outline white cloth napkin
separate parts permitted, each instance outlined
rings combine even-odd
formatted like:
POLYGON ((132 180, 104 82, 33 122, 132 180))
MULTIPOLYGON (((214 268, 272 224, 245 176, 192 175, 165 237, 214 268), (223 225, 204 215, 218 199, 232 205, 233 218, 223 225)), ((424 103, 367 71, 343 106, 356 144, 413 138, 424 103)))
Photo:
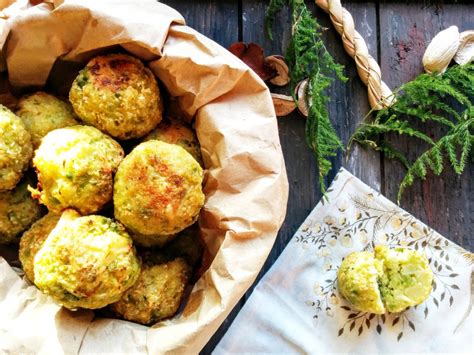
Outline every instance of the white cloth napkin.
POLYGON ((328 200, 319 203, 301 226, 277 261, 256 287, 253 293, 215 350, 215 354, 240 353, 423 353, 433 352, 454 353, 474 353, 474 324, 471 312, 472 302, 471 277, 474 259, 473 255, 440 235, 341 168, 328 191, 328 200), (374 245, 404 246, 422 251, 428 256, 434 275, 434 291, 425 303, 401 313, 378 316, 362 312, 353 311, 337 292, 336 273, 342 258, 353 251, 372 250, 374 245))

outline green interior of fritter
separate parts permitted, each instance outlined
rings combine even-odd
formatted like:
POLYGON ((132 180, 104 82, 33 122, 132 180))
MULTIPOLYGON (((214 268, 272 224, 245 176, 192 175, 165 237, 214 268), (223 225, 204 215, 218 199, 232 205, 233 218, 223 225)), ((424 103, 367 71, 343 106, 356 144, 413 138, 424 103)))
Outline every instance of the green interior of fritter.
POLYGON ((432 285, 432 273, 429 267, 427 258, 413 250, 401 248, 390 249, 382 246, 375 247, 375 258, 379 260, 383 263, 383 271, 379 279, 379 286, 383 301, 387 311, 394 313, 403 311, 407 308, 424 302, 428 297, 431 291, 432 285))
POLYGON ((389 312, 395 313, 400 312, 411 306, 420 304, 428 298, 432 288, 433 275, 427 259, 424 255, 413 250, 402 248, 391 249, 385 246, 377 246, 373 252, 356 252, 349 255, 344 259, 338 272, 338 283, 340 293, 358 310, 378 314, 389 312))

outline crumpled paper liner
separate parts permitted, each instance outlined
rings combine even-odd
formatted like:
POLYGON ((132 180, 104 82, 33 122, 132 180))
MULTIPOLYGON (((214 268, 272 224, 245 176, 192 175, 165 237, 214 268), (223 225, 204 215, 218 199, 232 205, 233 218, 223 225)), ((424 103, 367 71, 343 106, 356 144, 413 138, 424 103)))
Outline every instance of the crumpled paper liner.
POLYGON ((0 352, 31 353, 35 352, 47 354, 55 354, 63 352, 72 353, 77 353, 80 346, 80 341, 85 335, 87 328, 93 317, 93 312, 87 311, 71 312, 55 304, 35 287, 30 285, 19 277, 4 259, 0 258, 0 325, 0 352), (61 347, 67 344, 66 348, 61 347))
POLYGON ((276 262, 261 280, 221 341, 214 350, 215 355, 254 353, 321 353, 354 354, 461 353, 472 354, 474 334, 472 307, 473 292, 472 275, 474 264, 474 255, 448 240, 430 228, 343 169, 341 169, 328 190, 328 199, 320 202, 307 217, 276 262), (433 291, 425 302, 404 312, 379 315, 356 311, 340 296, 337 286, 337 271, 343 258, 352 252, 366 250, 372 251, 375 245, 412 248, 426 255, 434 274, 433 291), (249 338, 248 334, 259 334, 249 338))
POLYGON ((207 173, 204 188, 206 201, 199 220, 202 235, 212 258, 210 266, 194 286, 188 302, 181 314, 150 328, 129 322, 111 319, 91 319, 91 312, 70 312, 61 309, 45 296, 19 278, 5 261, 0 258, 0 352, 45 353, 134 353, 197 352, 202 348, 257 276, 273 244, 286 212, 288 185, 271 98, 265 84, 243 63, 217 44, 184 25, 184 20, 175 10, 154 1, 127 1, 113 0, 93 1, 67 0, 47 2, 33 7, 25 1, 17 1, 0 13, 0 39, 3 43, 1 54, 5 61, 11 83, 18 87, 44 85, 52 68, 61 63, 86 61, 96 54, 121 47, 146 61, 188 118, 195 117, 196 130, 201 145, 207 173))

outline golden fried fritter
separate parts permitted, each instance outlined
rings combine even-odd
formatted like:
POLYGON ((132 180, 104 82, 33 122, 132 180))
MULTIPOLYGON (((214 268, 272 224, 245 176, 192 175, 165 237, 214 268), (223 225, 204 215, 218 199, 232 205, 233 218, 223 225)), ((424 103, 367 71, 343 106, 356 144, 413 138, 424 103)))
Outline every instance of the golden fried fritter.
POLYGON ((124 140, 126 139, 142 137, 151 131, 161 120, 163 111, 159 88, 152 72, 139 60, 131 56, 123 54, 113 54, 93 58, 79 74, 73 83, 69 94, 69 98, 76 113, 83 121, 94 126, 116 138, 124 140))
POLYGON ((388 312, 396 313, 404 310, 409 307, 423 303, 429 296, 432 289, 433 273, 429 266, 429 262, 425 255, 418 251, 405 248, 395 248, 391 249, 385 246, 375 246, 375 258, 379 260, 383 263, 383 274, 379 281, 380 290, 383 301, 388 312))
POLYGON ((181 302, 188 280, 190 269, 186 262, 179 258, 171 261, 156 265, 144 265, 138 280, 123 296, 120 301, 110 306, 112 311, 125 319, 146 325, 150 325, 166 318, 173 316, 177 311, 181 302))
POLYGON ((373 253, 365 251, 363 252, 354 252, 345 257, 338 271, 338 288, 343 297, 349 301, 353 305, 356 310, 370 313, 381 314, 385 313, 385 308, 380 293, 378 285, 378 280, 383 271, 382 266, 379 260, 375 259, 373 253))
POLYGON ((101 308, 118 301, 126 290, 134 284, 140 274, 140 262, 137 256, 130 237, 122 225, 106 217, 94 215, 81 217, 74 210, 67 210, 62 215, 60 220, 48 237, 34 259, 34 274, 35 284, 45 293, 54 298, 57 302, 70 309, 74 309, 79 307, 91 309, 101 308))
POLYGON ((51 211, 58 213, 67 208, 74 208, 82 214, 94 213, 100 209, 112 198, 113 184, 113 176, 124 154, 123 150, 120 145, 111 138, 93 127, 87 126, 73 126, 52 131, 43 138, 42 143, 35 153, 33 163, 38 173, 39 184, 37 190, 33 190, 33 195, 51 211))
POLYGON ((153 245, 153 236, 156 236, 156 244, 161 245, 163 240, 163 236, 169 236, 177 233, 194 223, 204 202, 204 195, 202 191, 203 170, 193 157, 179 146, 153 140, 139 144, 120 164, 115 178, 114 189, 114 216, 133 232, 132 236, 137 243, 141 243, 140 237, 134 234, 147 236, 147 246, 153 245))
POLYGON ((420 304, 428 298, 431 292, 433 275, 426 256, 415 250, 404 248, 395 248, 391 249, 386 246, 375 246, 375 253, 367 252, 353 252, 344 259, 338 271, 338 285, 340 293, 359 311, 381 314, 388 312, 396 313, 404 310, 408 307, 420 304))
POLYGON ((34 282, 34 260, 37 253, 41 248, 50 233, 55 227, 60 219, 60 214, 49 213, 37 221, 23 234, 20 241, 19 258, 26 276, 30 281, 34 282))
POLYGON ((28 184, 34 181, 28 177, 26 177, 13 190, 0 192, 0 244, 5 244, 17 241, 17 237, 33 223, 41 217, 43 213, 41 206, 32 198, 28 190, 28 184))
POLYGON ((49 94, 40 91, 33 94, 22 97, 19 101, 16 113, 22 120, 28 132, 30 133, 34 149, 38 148, 44 136, 51 131, 60 128, 67 127, 79 124, 76 120, 76 117, 70 104, 63 101, 49 94))
POLYGON ((176 120, 168 119, 162 122, 151 132, 145 137, 144 141, 153 140, 159 140, 171 144, 175 144, 180 146, 193 156, 200 165, 203 166, 201 151, 197 138, 193 130, 183 122, 176 120))
POLYGON ((3 105, 0 105, 0 192, 13 189, 20 180, 23 174, 27 169, 33 154, 33 148, 30 135, 26 129, 24 124, 20 118, 3 105))

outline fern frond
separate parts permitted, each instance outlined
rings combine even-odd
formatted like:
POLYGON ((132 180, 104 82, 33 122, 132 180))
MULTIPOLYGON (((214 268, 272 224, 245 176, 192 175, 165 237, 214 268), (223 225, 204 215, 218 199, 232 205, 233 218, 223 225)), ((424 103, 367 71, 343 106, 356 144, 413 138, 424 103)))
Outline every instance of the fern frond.
MULTIPOLYGON (((414 117, 419 119, 420 121, 424 123, 428 121, 432 121, 440 123, 454 129, 454 123, 450 120, 440 115, 434 113, 430 110, 428 111, 418 110, 415 108, 405 108, 398 107, 394 108, 393 107, 393 111, 400 115, 410 115, 414 117)), ((460 118, 458 113, 454 110, 449 110, 449 108, 442 108, 446 112, 448 109, 453 117, 460 118)), ((434 101, 432 104, 434 105, 434 101)))
POLYGON ((384 116, 387 113, 396 113, 396 119, 402 115, 408 115, 423 122, 430 121, 438 122, 453 128, 454 126, 452 120, 461 121, 462 118, 454 106, 459 105, 464 108, 468 108, 472 105, 470 99, 474 94, 474 83, 472 78, 474 77, 474 70, 470 64, 461 69, 457 66, 451 68, 442 75, 422 74, 414 80, 403 85, 399 88, 397 96, 397 103, 387 110, 380 111, 378 115, 384 116))
MULTIPOLYGON (((403 97, 402 101, 397 105, 412 105, 417 102, 416 107, 423 107, 425 101, 429 96, 431 94, 439 98, 451 98, 463 105, 470 105, 470 101, 468 97, 470 91, 459 90, 458 86, 464 87, 469 75, 473 76, 473 74, 469 68, 465 68, 465 70, 453 70, 451 68, 442 75, 427 74, 427 73, 419 75, 416 79, 409 82, 401 86, 400 91, 403 95, 399 97, 403 97)), ((436 104, 436 101, 432 102, 436 104)))
POLYGON ((389 158, 401 161, 408 170, 400 185, 398 196, 399 201, 406 188, 413 184, 415 178, 425 179, 429 169, 435 174, 440 175, 448 163, 458 175, 463 172, 470 158, 474 142, 474 63, 464 65, 455 65, 440 75, 422 74, 410 82, 403 85, 395 92, 395 103, 390 107, 379 111, 372 122, 361 124, 351 137, 350 144, 354 141, 382 152, 389 158), (416 137, 428 145, 427 150, 421 154, 411 163, 401 152, 388 145, 383 136, 387 133, 395 133, 400 136, 416 137), (441 127, 444 135, 437 139, 431 137, 413 125, 416 121, 435 124, 441 127))
POLYGON ((444 78, 449 81, 450 84, 469 97, 474 97, 474 67, 472 63, 467 65, 461 66, 454 66, 444 73, 444 78))
POLYGON ((455 128, 453 134, 446 136, 446 141, 444 145, 446 151, 449 158, 451 164, 454 170, 457 174, 461 174, 465 167, 472 145, 472 141, 473 135, 470 134, 469 130, 469 126, 474 124, 474 117, 455 128), (457 157, 457 152, 459 148, 460 152, 460 158, 457 157))
MULTIPOLYGON (((326 106, 328 100, 320 94, 321 87, 314 86, 314 83, 311 79, 308 83, 307 94, 312 100, 312 105, 310 106, 308 118, 305 129, 306 133, 306 141, 308 145, 313 151, 316 157, 319 173, 319 185, 322 192, 325 193, 326 187, 324 179, 331 169, 332 165, 330 158, 336 156, 339 149, 343 149, 343 146, 329 119, 329 115, 326 106)), ((320 80, 315 77, 316 85, 320 85, 325 81, 328 86, 328 78, 320 80)))
POLYGON ((288 0, 270 0, 269 4, 266 11, 265 22, 265 26, 268 37, 272 40, 273 38, 272 33, 272 29, 277 15, 282 9, 285 5, 287 1, 288 0))
POLYGON ((434 141, 428 136, 422 132, 410 127, 409 123, 405 121, 400 121, 389 121, 385 123, 375 123, 363 124, 357 129, 361 131, 356 132, 358 136, 362 136, 373 137, 380 134, 389 133, 393 132, 402 135, 407 135, 415 137, 433 146, 434 141))
MULTIPOLYGON (((286 54, 286 60, 290 70, 291 92, 294 93, 296 84, 307 77, 308 83, 306 90, 306 103, 309 110, 305 128, 306 141, 315 156, 319 172, 319 185, 324 195, 326 189, 325 178, 332 168, 331 158, 337 156, 337 151, 344 148, 329 118, 327 89, 335 78, 344 81, 348 80, 343 73, 343 66, 337 64, 326 48, 322 40, 321 27, 307 7, 303 0, 287 0, 291 11, 292 21, 292 36, 286 54)), ((277 10, 281 9, 282 1, 276 0, 271 0, 267 13, 267 24, 271 25, 277 10)))
MULTIPOLYGON (((400 151, 395 148, 388 142, 384 140, 377 142, 373 140, 359 139, 356 137, 354 137, 353 140, 363 146, 371 148, 375 150, 383 153, 387 158, 392 159, 398 160, 399 162, 403 164, 406 169, 409 169, 410 165, 408 161, 404 155, 400 151)), ((350 149, 348 145, 348 150, 350 149)))
POLYGON ((443 170, 443 151, 448 157, 454 170, 457 174, 461 174, 465 167, 466 161, 471 150, 474 137, 469 131, 469 128, 474 129, 474 117, 472 117, 456 127, 453 132, 441 138, 433 147, 421 154, 409 168, 405 176, 400 185, 397 197, 398 202, 399 202, 405 189, 413 184, 415 176, 425 180, 428 168, 430 168, 436 175, 440 175, 443 170), (456 152, 458 146, 461 150, 461 155, 458 159, 456 152))

